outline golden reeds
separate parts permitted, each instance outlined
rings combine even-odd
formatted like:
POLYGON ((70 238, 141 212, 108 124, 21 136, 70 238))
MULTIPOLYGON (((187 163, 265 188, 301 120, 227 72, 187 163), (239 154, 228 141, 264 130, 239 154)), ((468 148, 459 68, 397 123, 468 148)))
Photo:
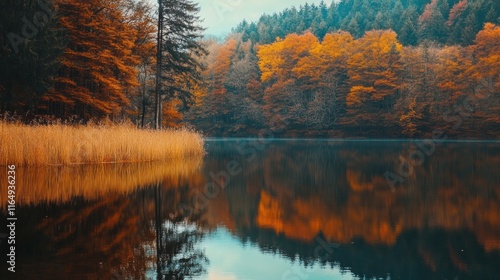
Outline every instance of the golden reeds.
POLYGON ((0 165, 33 166, 83 164, 162 161, 166 160, 187 158, 193 156, 200 156, 204 155, 203 140, 201 135, 186 129, 172 130, 147 130, 139 129, 131 125, 69 125, 61 124, 39 125, 25 125, 0 121, 0 165))

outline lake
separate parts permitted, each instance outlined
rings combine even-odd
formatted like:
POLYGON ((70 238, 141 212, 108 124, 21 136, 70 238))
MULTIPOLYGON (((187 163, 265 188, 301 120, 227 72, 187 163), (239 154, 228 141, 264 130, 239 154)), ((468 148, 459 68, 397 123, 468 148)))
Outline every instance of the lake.
MULTIPOLYGON (((213 139, 206 140, 205 158, 165 164, 158 163, 32 168, 16 168, 15 273, 7 272, 7 228, 0 229, 2 259, 0 279, 236 279, 249 280, 282 279, 287 280, 320 279, 499 279, 500 269, 500 142, 451 141, 341 140, 297 140, 213 139)), ((2 209, 0 219, 7 224, 6 197, 7 167, 2 167, 0 176, 2 209)))

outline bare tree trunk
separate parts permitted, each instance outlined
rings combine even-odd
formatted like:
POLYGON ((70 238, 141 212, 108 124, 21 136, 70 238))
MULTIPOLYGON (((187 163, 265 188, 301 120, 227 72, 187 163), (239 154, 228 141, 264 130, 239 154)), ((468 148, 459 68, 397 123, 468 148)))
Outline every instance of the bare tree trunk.
POLYGON ((159 112, 158 119, 159 127, 161 130, 162 126, 162 122, 163 108, 163 101, 160 95, 159 102, 158 110, 159 112))
POLYGON ((147 102, 146 101, 146 86, 144 81, 144 84, 142 92, 142 98, 141 103, 142 107, 141 122, 141 128, 144 128, 145 119, 146 109, 147 102))
POLYGON ((156 75, 155 98, 155 113, 154 128, 157 129, 161 128, 161 95, 161 72, 162 54, 163 32, 163 16, 162 1, 158 0, 158 17, 157 49, 156 75))

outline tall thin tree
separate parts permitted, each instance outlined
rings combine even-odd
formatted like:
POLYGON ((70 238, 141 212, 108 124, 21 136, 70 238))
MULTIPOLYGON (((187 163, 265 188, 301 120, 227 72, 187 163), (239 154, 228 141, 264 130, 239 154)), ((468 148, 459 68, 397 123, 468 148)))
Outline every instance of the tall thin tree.
POLYGON ((185 107, 189 107, 193 100, 193 88, 202 81, 200 73, 203 67, 200 62, 199 57, 206 55, 207 51, 200 41, 204 29, 199 25, 200 19, 198 15, 200 9, 197 4, 189 0, 159 0, 158 5, 158 18, 157 59, 155 117, 155 128, 161 128, 162 120, 161 116, 162 112, 162 102, 164 98, 171 99, 180 99, 185 107))
POLYGON ((155 98, 154 128, 158 130, 161 126, 160 115, 161 111, 160 107, 161 107, 160 97, 161 87, 161 75, 162 77, 161 71, 162 57, 163 35, 163 7, 162 9, 163 2, 162 0, 158 0, 158 14, 157 37, 157 51, 156 74, 155 98))

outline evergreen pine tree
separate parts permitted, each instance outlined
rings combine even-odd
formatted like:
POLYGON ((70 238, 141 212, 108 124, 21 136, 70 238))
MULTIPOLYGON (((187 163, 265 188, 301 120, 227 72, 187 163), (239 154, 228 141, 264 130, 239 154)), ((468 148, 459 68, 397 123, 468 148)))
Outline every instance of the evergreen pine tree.
POLYGON ((402 25, 401 29, 399 33, 399 38, 401 42, 405 45, 416 45, 418 42, 418 15, 415 6, 410 6, 401 16, 402 25))
POLYGON ((193 87, 201 82, 200 72, 203 67, 197 58, 206 55, 207 52, 201 42, 203 28, 199 25, 200 19, 198 15, 200 9, 197 4, 189 0, 159 0, 159 40, 158 64, 161 69, 157 69, 160 80, 157 86, 156 112, 155 126, 158 127, 161 122, 161 104, 164 97, 169 100, 175 98, 181 100, 185 107, 189 107, 193 101, 193 87))
POLYGON ((495 11, 495 9, 493 5, 491 5, 491 7, 487 13, 485 17, 485 22, 495 23, 496 24, 500 23, 500 17, 497 11, 495 11))

